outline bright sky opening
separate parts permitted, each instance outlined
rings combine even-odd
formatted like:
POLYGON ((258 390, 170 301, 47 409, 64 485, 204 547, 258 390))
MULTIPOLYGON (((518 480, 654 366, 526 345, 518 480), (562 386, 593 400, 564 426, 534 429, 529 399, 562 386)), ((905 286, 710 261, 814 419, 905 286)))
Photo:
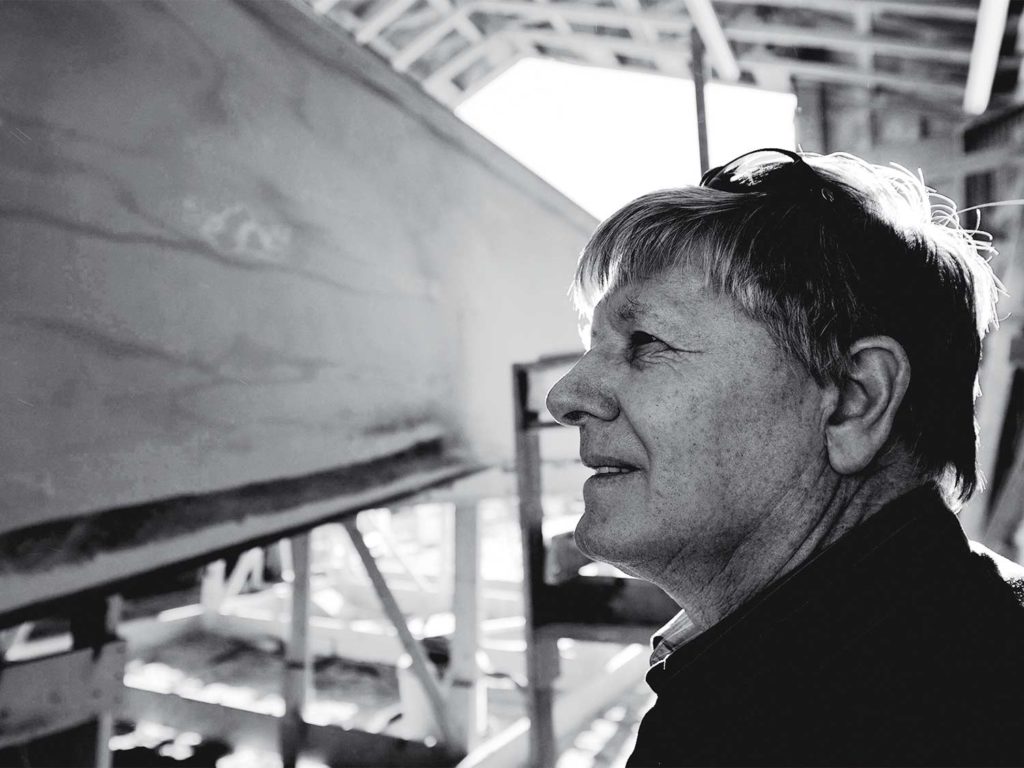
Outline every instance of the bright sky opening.
MULTIPOLYGON (((524 58, 456 109, 460 118, 601 220, 635 197, 654 190, 697 183, 700 177, 694 89, 692 81, 652 74, 574 65, 546 59, 524 58)), ((705 88, 710 160, 712 167, 746 151, 761 147, 795 147, 795 99, 794 95, 712 83, 705 88)))

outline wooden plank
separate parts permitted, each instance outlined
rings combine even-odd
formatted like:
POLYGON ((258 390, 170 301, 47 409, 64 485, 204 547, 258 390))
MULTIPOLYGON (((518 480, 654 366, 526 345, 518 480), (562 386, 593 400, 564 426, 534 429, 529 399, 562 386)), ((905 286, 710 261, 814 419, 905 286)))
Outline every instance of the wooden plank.
MULTIPOLYGON (((827 13, 846 14, 857 13, 857 7, 862 5, 870 8, 873 13, 888 13, 924 19, 945 19, 953 21, 972 22, 977 19, 977 4, 964 3, 958 4, 935 2, 915 2, 911 0, 858 0, 854 4, 848 0, 758 0, 761 5, 778 8, 794 8, 812 10, 827 13)), ((739 4, 748 6, 752 0, 714 0, 723 5, 739 4)))
POLYGON ((733 83, 739 81, 741 73, 735 56, 724 33, 715 10, 710 0, 683 0, 688 13, 700 37, 710 63, 721 81, 733 83))
MULTIPOLYGON (((120 595, 112 594, 90 601, 85 601, 70 615, 70 629, 74 649, 88 649, 92 651, 94 661, 106 643, 119 641, 117 629, 122 613, 123 601, 120 595)), ((113 732, 113 707, 107 706, 93 720, 62 736, 60 740, 70 747, 68 754, 75 755, 93 753, 95 768, 110 768, 112 763, 109 745, 113 732)), ((119 681, 123 675, 123 667, 113 674, 119 681)), ((91 695, 97 696, 94 690, 91 695)))
POLYGON ((0 626, 52 612, 60 602, 93 589, 108 588, 163 569, 183 570, 251 547, 268 544, 290 534, 368 508, 383 505, 478 471, 479 467, 444 456, 433 447, 422 446, 416 450, 363 465, 248 486, 212 494, 178 497, 158 502, 96 513, 86 518, 42 524, 0 535, 0 626))
POLYGON ((989 104, 999 59, 1000 49, 1005 32, 1009 7, 1009 0, 980 0, 962 109, 969 115, 979 115, 985 112, 989 104))
MULTIPOLYGON (((554 35, 568 44, 577 34, 564 25, 569 22, 640 31, 640 42, 651 46, 650 50, 666 56, 673 52, 658 44, 656 31, 661 29, 685 34, 693 27, 693 13, 685 16, 619 3, 617 8, 598 7, 578 2, 565 2, 549 5, 519 0, 472 0, 457 7, 436 22, 426 27, 393 57, 392 64, 398 71, 405 71, 452 31, 475 15, 513 17, 523 20, 548 20, 555 30, 554 35)), ((951 61, 966 63, 970 61, 970 49, 954 46, 943 47, 910 41, 777 24, 734 24, 722 28, 712 10, 697 10, 698 27, 706 46, 709 39, 714 43, 712 63, 719 79, 733 83, 738 77, 740 69, 727 41, 761 44, 803 45, 864 53, 874 52, 916 59, 951 61)), ((855 19, 865 12, 884 9, 865 4, 858 7, 855 19)), ((695 0, 687 0, 692 5, 704 9, 704 4, 695 0)), ((476 45, 497 36, 493 34, 483 40, 473 40, 476 45)), ((506 34, 516 29, 503 29, 506 34)))
POLYGON ((558 674, 559 659, 556 639, 541 635, 536 630, 539 625, 538 604, 546 597, 543 580, 544 568, 543 509, 541 498, 540 451, 538 433, 530 427, 536 416, 528 407, 530 400, 530 369, 515 365, 512 370, 515 419, 516 460, 519 519, 523 553, 526 660, 528 685, 527 714, 530 723, 529 742, 529 764, 537 768, 554 765, 556 746, 553 717, 553 683, 558 674))
POLYGON ((908 77, 878 72, 863 72, 855 67, 837 64, 810 62, 776 55, 760 51, 745 54, 740 61, 743 65, 753 70, 774 68, 808 80, 843 83, 868 87, 882 87, 938 99, 959 99, 963 93, 963 85, 959 83, 908 77))
POLYGON ((436 680, 429 667, 429 662, 421 645, 408 628, 403 614, 366 545, 358 529, 354 518, 349 518, 343 522, 355 548, 380 599, 385 612, 395 628, 412 663, 412 668, 427 695, 437 724, 443 736, 444 743, 452 748, 457 743, 454 729, 449 719, 441 692, 436 680))
POLYGON ((80 648, 63 654, 10 664, 4 667, 0 689, 0 748, 20 744, 79 726, 120 708, 123 687, 121 682, 126 656, 126 645, 123 640, 108 641, 98 648, 80 648))
POLYGON ((452 638, 448 679, 449 687, 448 702, 455 731, 456 747, 466 753, 476 746, 486 726, 486 688, 481 685, 476 657, 481 637, 480 553, 477 504, 463 503, 455 507, 455 570, 453 604, 455 628, 452 638))
MULTIPOLYGON (((507 358, 572 342, 572 324, 555 322, 570 313, 557 285, 594 220, 425 95, 304 2, 0 3, 0 68, 11 77, 2 115, 7 136, 35 149, 22 155, 26 182, 4 195, 4 231, 12 234, 3 258, 18 287, 3 294, 5 439, 0 449, 0 532, 193 493, 206 493, 378 458, 428 438, 445 438, 474 450, 487 438, 481 419, 462 418, 486 408, 487 384, 472 389, 451 408, 451 386, 460 370, 505 384, 503 366, 493 366, 496 334, 511 337, 499 352, 507 358), (109 50, 102 36, 70 37, 65 45, 46 31, 56 18, 70 27, 121 31, 109 79, 59 65, 69 56, 86 59, 109 50), (492 235, 458 266, 436 270, 409 270, 409 236, 422 263, 452 266, 452 248, 431 237, 465 235, 465 225, 492 235), (267 88, 267 82, 302 82, 310 104, 349 104, 355 141, 335 142, 338 121, 328 110, 296 111, 289 89, 267 88), (517 324, 488 311, 513 285, 549 286, 535 291, 537 312, 517 324), (458 224, 400 193, 424 174, 439 210, 466 210, 458 224), (269 134, 226 105, 260 102, 260 114, 280 127, 269 134), (174 123, 179 141, 136 144, 138 136, 174 123), (330 170, 371 157, 379 171, 363 178, 330 170), (451 307, 460 306, 469 335, 453 333, 451 307), (226 75, 206 85, 193 68, 226 75), (428 155, 446 170, 438 175, 418 161, 428 155), (528 258, 511 258, 542 231, 528 258), (490 194, 475 195, 466 185, 467 174, 490 194), (110 116, 129 110, 137 119, 131 126, 110 116)), ((509 434, 493 450, 507 459, 512 454, 509 434)))

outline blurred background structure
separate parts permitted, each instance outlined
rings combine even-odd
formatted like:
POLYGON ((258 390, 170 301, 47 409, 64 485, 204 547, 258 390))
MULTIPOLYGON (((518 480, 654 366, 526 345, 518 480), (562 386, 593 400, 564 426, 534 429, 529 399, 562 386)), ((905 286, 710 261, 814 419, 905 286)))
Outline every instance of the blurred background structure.
MULTIPOLYGON (((646 636, 675 611, 664 596, 580 558, 568 534, 582 507, 573 433, 544 421, 543 395, 581 346, 566 291, 577 254, 599 217, 654 185, 693 183, 703 167, 764 144, 792 144, 813 152, 844 151, 922 171, 927 183, 965 206, 1024 199, 1024 2, 1017 0, 437 0, 0 0, 0 711, 0 765, 43 765, 622 765, 645 705, 646 636), (628 123, 594 117, 501 111, 518 84, 583 83, 586 77, 630 78, 626 89, 650 95, 624 107, 608 79, 588 101, 634 118, 647 100, 662 110, 628 123), (586 144, 606 124, 626 125, 624 137, 586 144), (532 148, 512 126, 534 120, 532 148), (577 171, 550 167, 577 150, 577 171)), ((1007 287, 1001 328, 988 339, 981 378, 981 463, 990 485, 960 517, 969 535, 1016 559, 1024 505, 1024 362, 1021 206, 986 207, 981 223, 1000 250, 992 265, 1007 287)))

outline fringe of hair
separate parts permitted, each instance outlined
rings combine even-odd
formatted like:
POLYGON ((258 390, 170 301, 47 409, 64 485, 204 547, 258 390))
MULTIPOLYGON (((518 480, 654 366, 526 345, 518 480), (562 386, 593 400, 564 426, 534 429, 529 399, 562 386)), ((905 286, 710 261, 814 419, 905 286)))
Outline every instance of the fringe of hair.
POLYGON ((706 289, 730 297, 745 314, 765 325, 776 342, 820 383, 842 381, 848 370, 847 350, 857 338, 878 334, 890 335, 903 344, 912 363, 912 382, 894 425, 897 434, 934 479, 951 478, 950 494, 966 500, 977 487, 975 402, 982 337, 997 324, 995 305, 1002 288, 985 258, 994 254, 990 236, 978 226, 964 227, 954 201, 925 186, 922 178, 897 165, 878 166, 844 153, 821 156, 807 153, 802 157, 828 185, 829 196, 798 190, 793 193, 730 193, 695 186, 646 194, 622 208, 599 226, 581 253, 570 293, 578 310, 587 322, 600 298, 621 287, 650 279, 668 270, 685 269, 702 277, 706 289))

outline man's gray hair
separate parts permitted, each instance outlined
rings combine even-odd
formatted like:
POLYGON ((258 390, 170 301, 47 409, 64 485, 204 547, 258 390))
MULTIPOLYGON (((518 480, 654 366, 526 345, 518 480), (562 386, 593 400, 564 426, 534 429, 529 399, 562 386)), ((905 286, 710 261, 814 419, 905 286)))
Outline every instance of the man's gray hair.
POLYGON ((572 291, 577 308, 588 319, 596 303, 611 290, 659 275, 667 270, 684 268, 700 276, 711 292, 731 297, 745 314, 764 325, 778 344, 820 383, 842 382, 849 369, 848 350, 858 337, 889 335, 903 346, 911 363, 911 383, 896 418, 894 433, 926 472, 965 501, 979 484, 976 463, 977 428, 974 411, 982 338, 996 324, 995 305, 1000 288, 983 254, 992 251, 987 233, 963 227, 953 202, 929 190, 918 177, 902 168, 873 165, 848 154, 806 155, 802 157, 826 182, 826 189, 738 193, 695 187, 658 191, 627 204, 600 225, 580 255, 572 291))

